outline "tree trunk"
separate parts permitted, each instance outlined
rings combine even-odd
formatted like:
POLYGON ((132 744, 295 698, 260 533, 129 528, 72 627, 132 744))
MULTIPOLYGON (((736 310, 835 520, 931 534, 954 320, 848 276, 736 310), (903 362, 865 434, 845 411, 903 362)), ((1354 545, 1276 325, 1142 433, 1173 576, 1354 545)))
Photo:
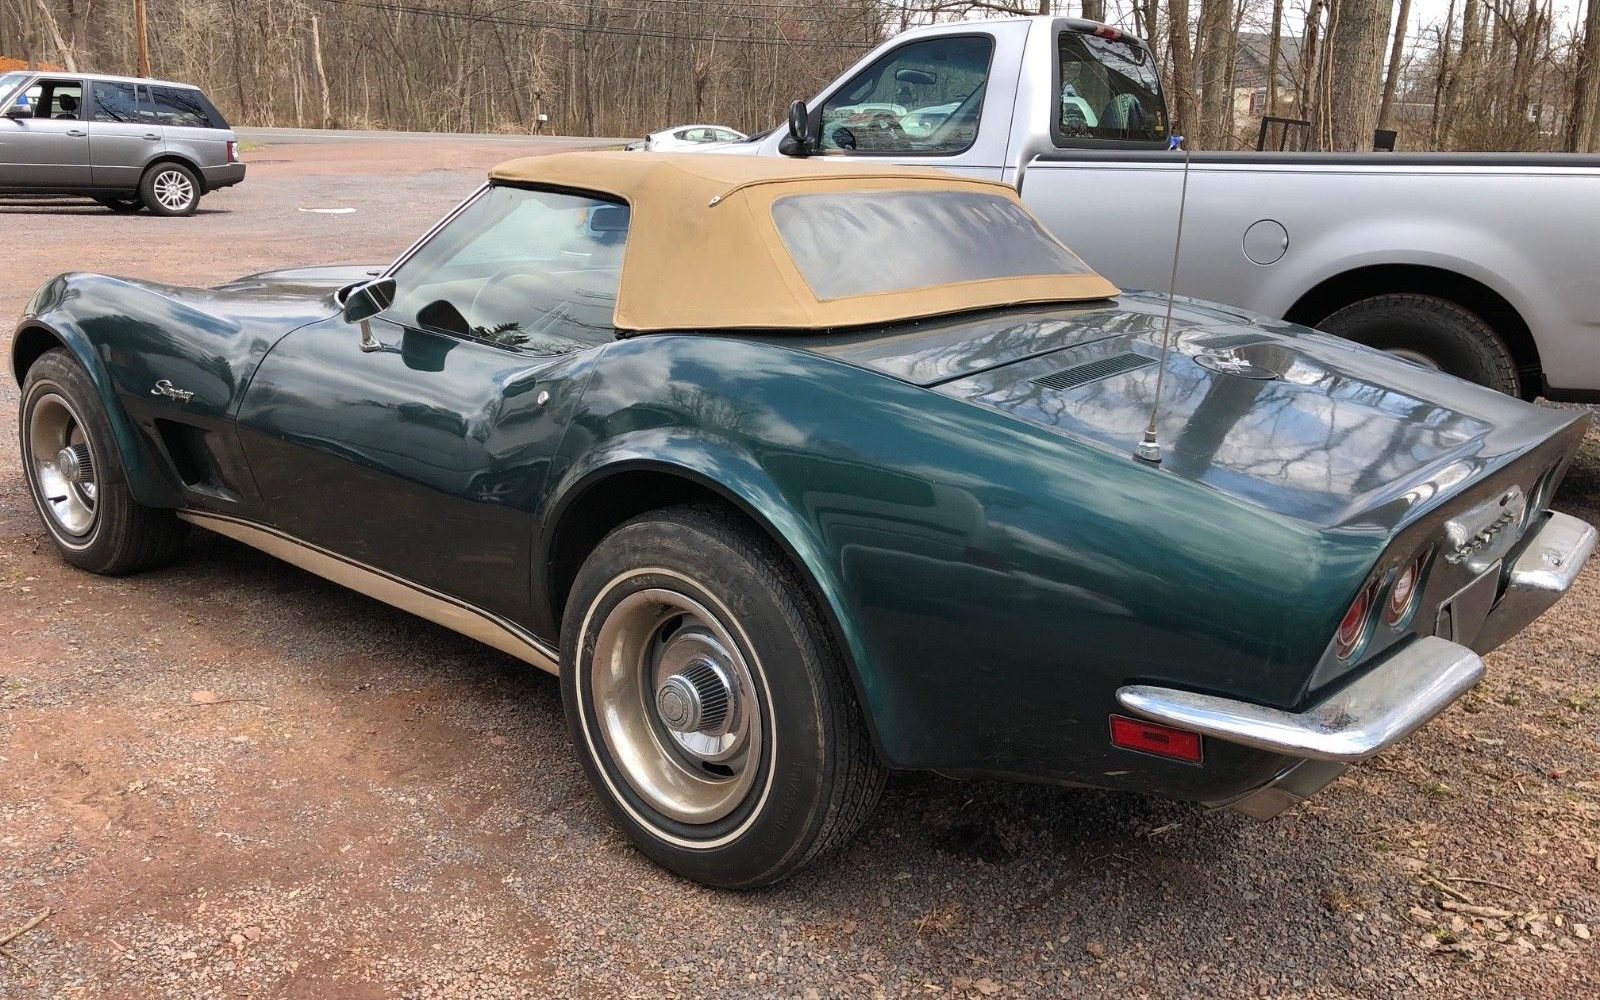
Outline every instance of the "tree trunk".
POLYGON ((1104 22, 1106 18, 1105 9, 1105 0, 1082 0, 1082 17, 1086 20, 1104 22))
POLYGON ((1389 0, 1335 0, 1330 12, 1330 23, 1324 57, 1332 78, 1325 91, 1324 122, 1320 131, 1332 151, 1351 151, 1370 149, 1376 120, 1379 74, 1384 37, 1392 7, 1389 0))
POLYGON ((58 55, 67 71, 74 73, 78 72, 74 50, 61 35, 60 30, 45 0, 36 0, 39 12, 42 16, 43 22, 52 42, 57 49, 58 55))
POLYGON ((319 20, 317 13, 310 16, 313 63, 320 91, 322 117, 319 127, 326 128, 333 127, 333 118, 331 109, 329 85, 324 66, 319 20))
POLYGON ((1271 21, 1267 75, 1267 115, 1272 116, 1278 115, 1278 82, 1281 57, 1281 41, 1284 0, 1273 0, 1271 21))
POLYGON ((1199 45, 1196 56, 1199 72, 1199 118, 1193 130, 1198 138, 1195 148, 1214 149, 1223 147, 1228 107, 1231 99, 1227 84, 1232 46, 1232 0, 1201 0, 1198 34, 1199 45))
POLYGON ((1399 9, 1389 59, 1387 73, 1384 82, 1378 120, 1380 128, 1392 128, 1392 121, 1394 100, 1402 63, 1404 44, 1407 31, 1411 0, 1399 0, 1399 9))
POLYGON ((1169 0, 1169 45, 1170 49, 1173 99, 1171 113, 1175 121, 1172 130, 1178 133, 1192 133, 1196 126, 1193 60, 1189 31, 1189 13, 1188 0, 1169 0))
POLYGON ((1568 152, 1591 152, 1600 151, 1600 80, 1600 0, 1589 0, 1585 22, 1584 33, 1572 90, 1572 106, 1566 144, 1568 152))

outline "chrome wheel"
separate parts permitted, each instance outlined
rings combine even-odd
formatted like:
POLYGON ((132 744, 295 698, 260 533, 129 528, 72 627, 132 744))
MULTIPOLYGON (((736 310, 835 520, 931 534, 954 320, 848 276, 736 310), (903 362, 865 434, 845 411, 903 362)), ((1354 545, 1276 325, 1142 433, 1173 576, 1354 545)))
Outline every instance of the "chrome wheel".
POLYGON ((184 172, 174 169, 167 169, 158 173, 153 180, 151 189, 157 201, 168 211, 183 211, 190 205, 195 196, 195 185, 184 172))
POLYGON ((1438 361, 1428 355, 1416 350, 1407 348, 1387 348, 1386 352, 1397 358, 1425 368, 1441 372, 1441 366, 1438 361))
POLYGON ((80 417, 64 396, 48 391, 36 399, 30 411, 27 432, 27 460, 40 505, 61 532, 75 538, 83 538, 92 532, 96 520, 97 484, 97 464, 80 417))
POLYGON ((753 669, 725 624, 702 604, 677 590, 653 588, 626 595, 607 615, 596 636, 588 693, 603 741, 630 788, 652 809, 683 824, 711 824, 731 814, 747 797, 760 770, 763 728, 753 669))

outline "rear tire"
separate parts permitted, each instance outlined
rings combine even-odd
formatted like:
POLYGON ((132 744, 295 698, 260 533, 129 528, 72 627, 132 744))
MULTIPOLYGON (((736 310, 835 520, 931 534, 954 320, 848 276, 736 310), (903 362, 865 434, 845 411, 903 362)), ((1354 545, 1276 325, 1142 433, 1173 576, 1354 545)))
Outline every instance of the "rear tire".
POLYGON ((180 552, 189 527, 168 510, 145 507, 133 499, 109 420, 87 372, 67 350, 58 348, 46 352, 26 371, 19 413, 22 460, 33 500, 62 557, 71 564, 98 574, 119 575, 171 562, 180 552))
POLYGON ((145 209, 145 204, 140 197, 134 196, 126 197, 104 196, 95 196, 93 200, 99 204, 119 214, 135 214, 145 209))
POLYGON ((1316 324, 1317 328, 1512 395, 1519 395, 1520 381, 1515 362, 1504 342, 1480 316, 1453 302, 1435 296, 1407 293, 1393 293, 1362 300, 1339 309, 1316 324))
POLYGON ((147 170, 141 181, 139 191, 142 202, 154 214, 164 216, 188 216, 195 212, 201 196, 201 187, 196 175, 188 168, 176 162, 164 162, 156 164, 147 170))
POLYGON ((591 782, 614 818, 643 853, 680 876, 714 887, 748 888, 777 882, 856 835, 879 797, 886 777, 872 746, 845 667, 806 587, 775 546, 729 513, 710 508, 679 507, 647 513, 619 527, 600 542, 579 571, 566 605, 562 644, 562 692, 571 737, 591 782))

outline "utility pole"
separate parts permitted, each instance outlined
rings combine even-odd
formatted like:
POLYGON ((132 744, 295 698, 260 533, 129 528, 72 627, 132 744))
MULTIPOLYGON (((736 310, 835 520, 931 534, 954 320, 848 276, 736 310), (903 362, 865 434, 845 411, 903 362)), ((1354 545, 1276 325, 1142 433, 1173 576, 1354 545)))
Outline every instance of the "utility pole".
POLYGON ((146 6, 146 0, 133 0, 134 19, 137 53, 137 64, 136 75, 142 77, 151 77, 151 72, 148 41, 146 6))

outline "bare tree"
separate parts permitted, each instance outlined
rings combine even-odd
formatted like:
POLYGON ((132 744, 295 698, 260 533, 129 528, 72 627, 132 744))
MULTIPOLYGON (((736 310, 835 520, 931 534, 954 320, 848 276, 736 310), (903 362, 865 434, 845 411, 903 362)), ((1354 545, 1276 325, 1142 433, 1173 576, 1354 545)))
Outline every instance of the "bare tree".
POLYGON ((1388 128, 1392 126, 1393 103, 1400 74, 1410 13, 1411 0, 1399 0, 1399 6, 1390 53, 1387 72, 1384 81, 1378 117, 1379 127, 1388 128))
POLYGON ((1337 150, 1356 150, 1370 148, 1374 127, 1380 63, 1384 38, 1391 12, 1390 0, 1335 0, 1330 6, 1328 36, 1322 60, 1325 68, 1319 125, 1319 142, 1325 148, 1337 150))
POLYGON ((1589 0, 1582 38, 1572 88, 1570 121, 1567 133, 1566 149, 1575 152, 1592 152, 1600 150, 1600 127, 1596 127, 1600 108, 1600 0, 1589 0))

